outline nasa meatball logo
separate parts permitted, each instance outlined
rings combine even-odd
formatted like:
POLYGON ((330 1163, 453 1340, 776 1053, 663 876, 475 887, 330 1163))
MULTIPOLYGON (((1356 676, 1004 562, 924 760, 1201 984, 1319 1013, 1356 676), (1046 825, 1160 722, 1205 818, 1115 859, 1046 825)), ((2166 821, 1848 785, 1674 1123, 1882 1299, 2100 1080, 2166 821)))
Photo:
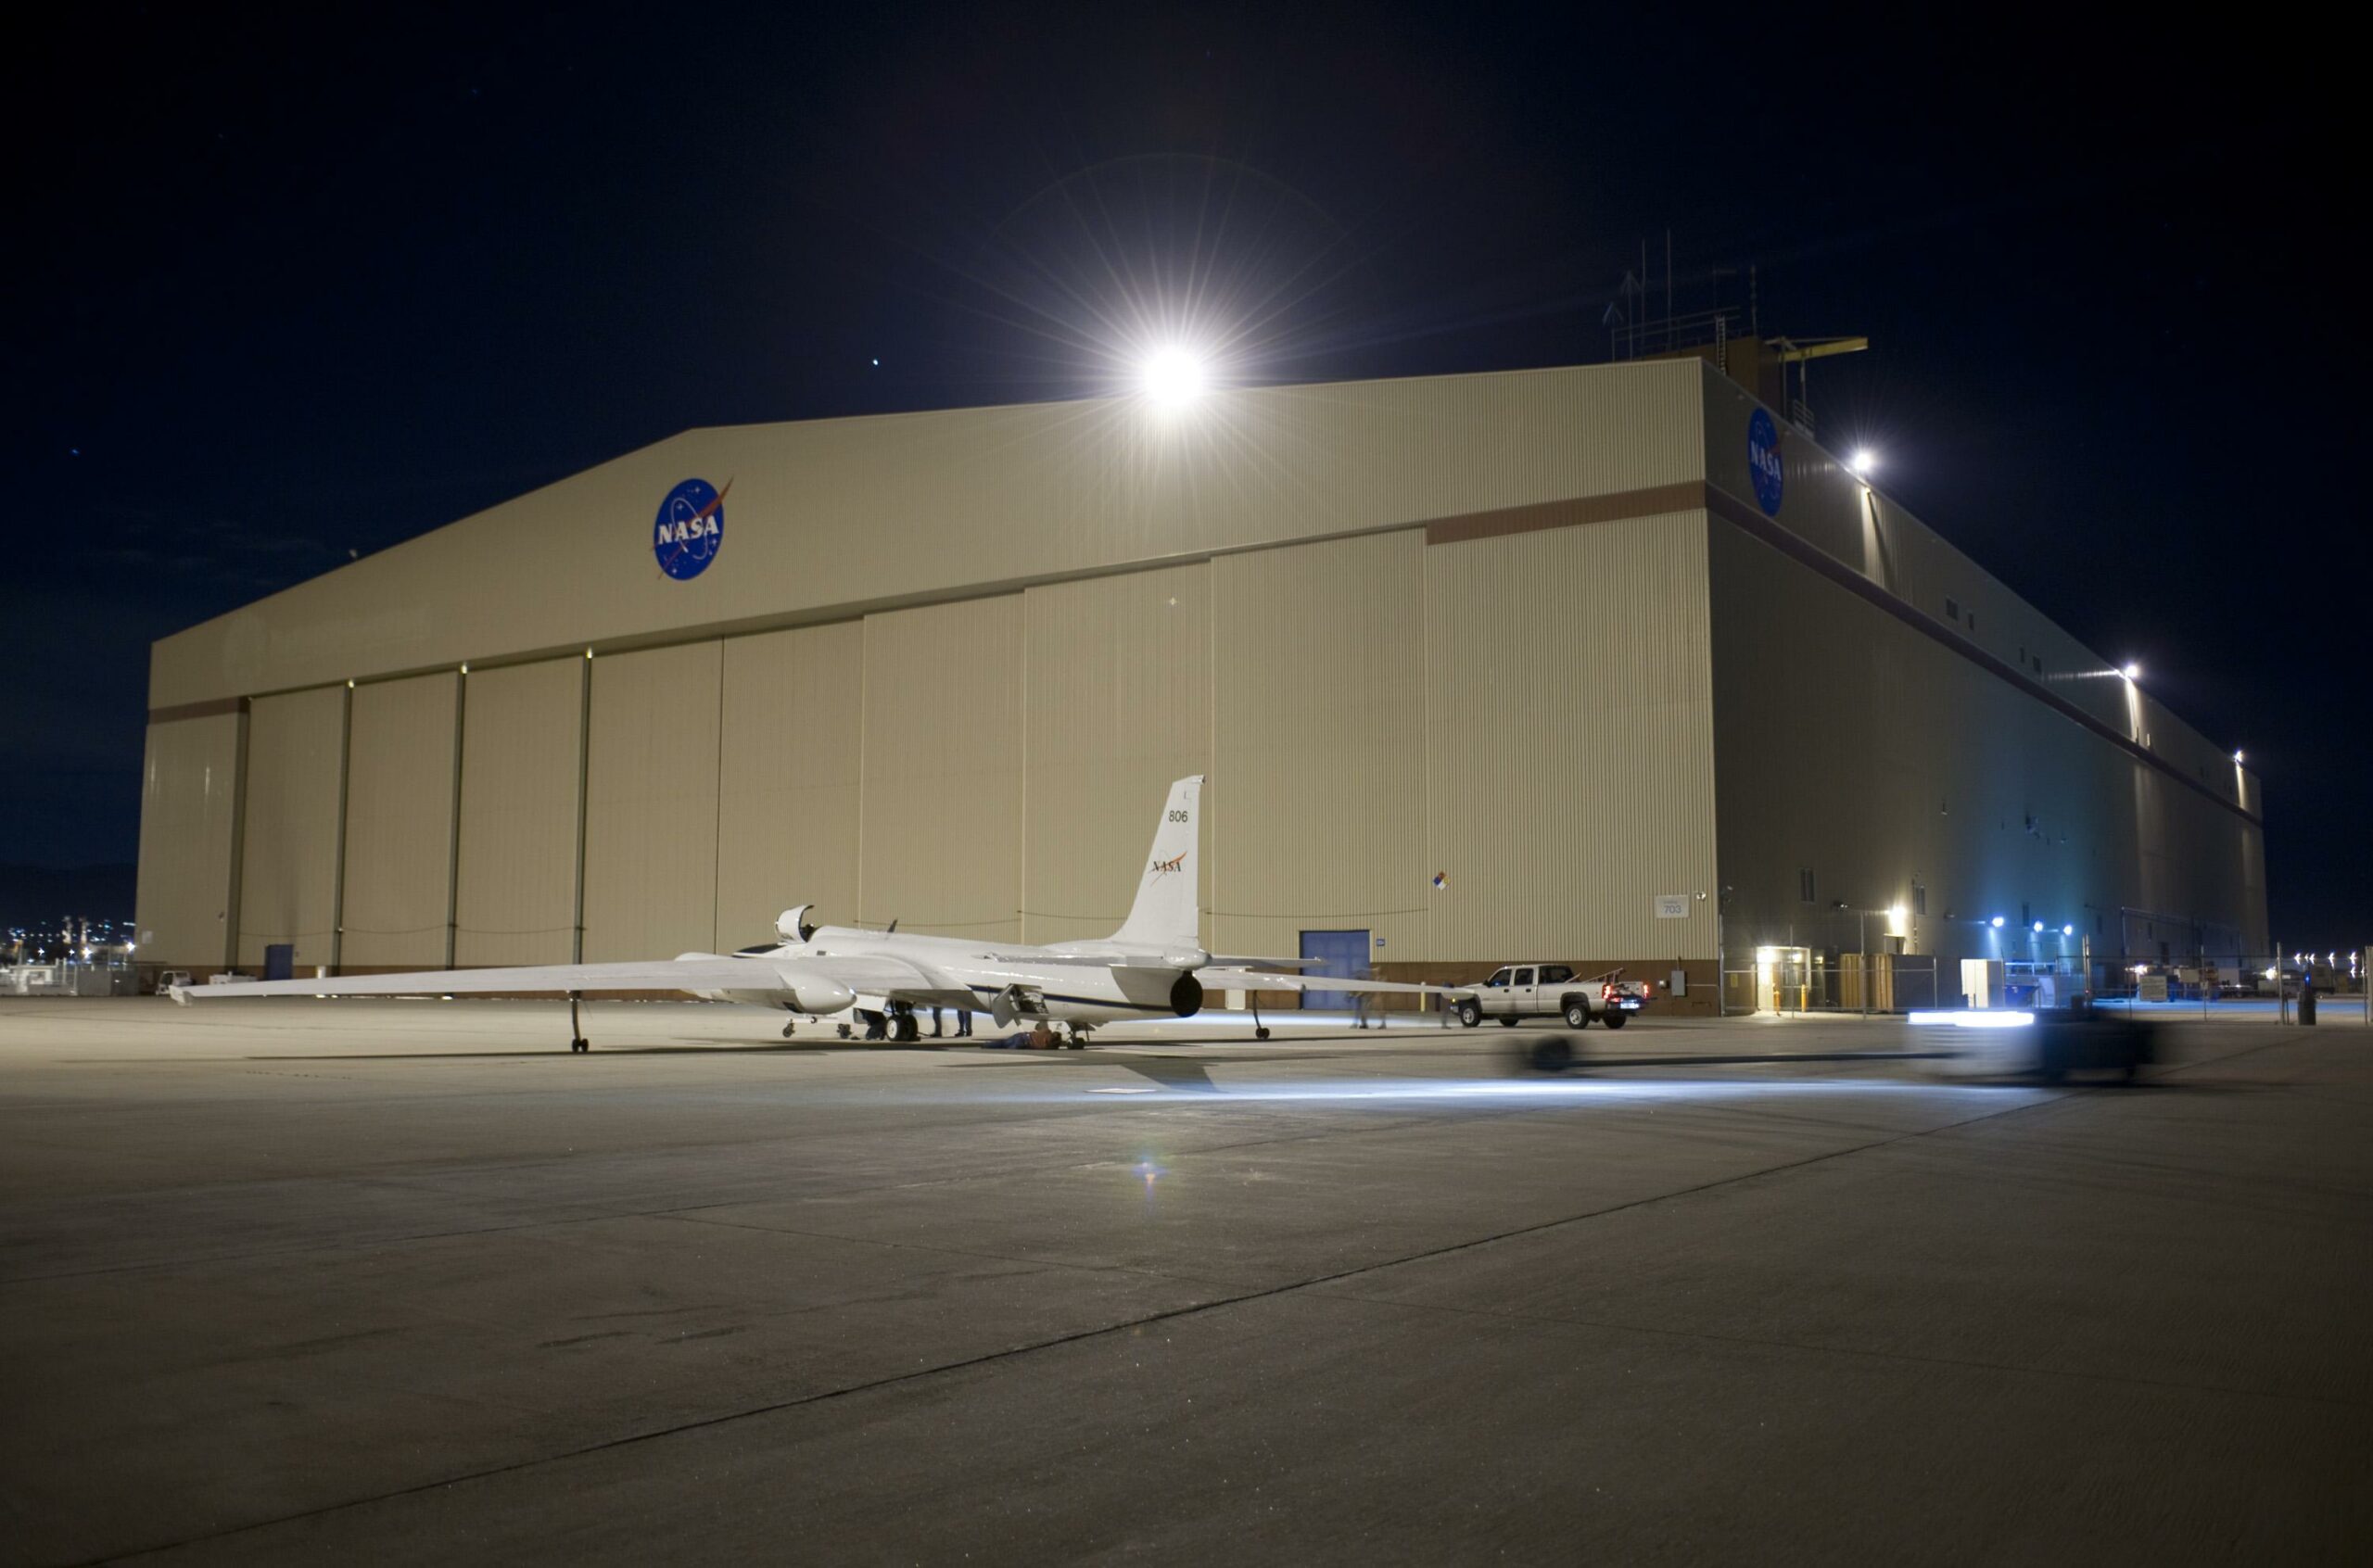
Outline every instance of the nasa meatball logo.
POLYGON ((1758 408, 1751 415, 1748 430, 1748 455, 1755 491, 1761 509, 1769 515, 1776 515, 1782 505, 1783 491, 1783 476, 1779 435, 1768 411, 1758 408))
POLYGON ((732 482, 730 478, 722 490, 699 478, 691 478, 676 486, 662 501, 654 525, 653 551, 661 570, 669 577, 681 581, 697 577, 713 562, 721 548, 724 519, 723 499, 732 482))

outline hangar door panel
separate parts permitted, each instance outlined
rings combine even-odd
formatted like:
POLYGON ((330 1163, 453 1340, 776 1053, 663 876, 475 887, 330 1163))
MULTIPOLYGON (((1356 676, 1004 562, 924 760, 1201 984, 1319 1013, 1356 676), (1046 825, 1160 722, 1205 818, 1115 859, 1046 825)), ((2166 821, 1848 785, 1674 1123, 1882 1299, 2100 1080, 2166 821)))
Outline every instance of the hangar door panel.
POLYGON ((447 673, 358 687, 353 692, 349 739, 341 967, 431 968, 446 965, 453 822, 458 674, 447 673))
POLYGON ((1714 783, 1705 514, 1692 512, 1433 546, 1427 553, 1428 863, 1446 882, 1428 895, 1439 957, 1489 964, 1534 957, 1580 962, 1713 957, 1716 939, 1714 889, 1714 783), (1682 917, 1659 917, 1658 895, 1687 894, 1682 917))
MULTIPOLYGON (((1126 914, 1144 871, 1142 861, 1172 780, 1210 770, 1211 566, 1200 564, 1031 588, 1024 596, 1027 734, 1026 806, 1022 866, 1024 940, 1036 942, 1110 936, 1126 914)), ((1206 841, 1199 903, 1209 908, 1209 854, 1206 841)))
POLYGON ((1369 928, 1388 944, 1375 953, 1378 963, 1426 957, 1422 788, 1425 726, 1422 628, 1424 535, 1415 530, 1223 557, 1214 562, 1216 706, 1212 782, 1204 799, 1212 863, 1215 946, 1229 953, 1294 955, 1304 929, 1369 928))
POLYGON ((567 659, 485 670, 465 677, 454 962, 464 967, 570 962, 575 955, 579 802, 585 660, 567 659))
POLYGON ((898 919, 903 929, 1006 942, 1018 940, 1022 805, 1022 597, 1010 596, 868 616, 865 626, 862 919, 871 924, 898 919))
POLYGON ((715 947, 721 682, 721 644, 710 641, 605 657, 592 662, 590 714, 587 751, 584 957, 588 963, 665 956, 715 947))
POLYGON ((723 645, 723 720, 717 852, 717 946, 724 951, 772 940, 777 915, 796 904, 814 904, 821 921, 847 924, 857 918, 863 642, 860 622, 730 639, 723 645))
POLYGON ((228 713, 148 727, 144 762, 136 906, 137 956, 143 961, 205 973, 219 968, 231 959, 228 924, 238 784, 237 772, 242 714, 228 713))
POLYGON ((238 964, 260 967, 269 944, 292 943, 298 973, 333 962, 347 689, 342 686, 258 699, 251 703, 240 885, 238 964))

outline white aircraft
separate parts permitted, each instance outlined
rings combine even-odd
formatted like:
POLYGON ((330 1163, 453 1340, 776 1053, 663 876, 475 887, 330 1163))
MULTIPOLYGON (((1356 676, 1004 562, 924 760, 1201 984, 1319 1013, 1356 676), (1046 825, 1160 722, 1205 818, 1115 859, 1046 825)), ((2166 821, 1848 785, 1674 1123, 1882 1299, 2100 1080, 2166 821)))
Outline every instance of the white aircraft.
POLYGON ((918 1039, 917 1008, 986 1011, 1001 1025, 1044 1026, 1076 1049, 1097 1025, 1118 1020, 1194 1017, 1211 990, 1308 991, 1462 995, 1471 989, 1305 975, 1248 966, 1301 966, 1302 960, 1214 956, 1200 947, 1198 931, 1197 854, 1201 775, 1173 783, 1129 916, 1110 938, 1040 945, 992 945, 958 938, 812 926, 807 904, 784 911, 776 924, 780 942, 728 955, 691 953, 667 960, 470 969, 171 987, 175 1002, 271 995, 565 994, 571 1002, 573 1052, 590 1048, 577 1023, 577 1001, 594 993, 671 991, 819 1017, 855 1008, 871 1038, 918 1039))

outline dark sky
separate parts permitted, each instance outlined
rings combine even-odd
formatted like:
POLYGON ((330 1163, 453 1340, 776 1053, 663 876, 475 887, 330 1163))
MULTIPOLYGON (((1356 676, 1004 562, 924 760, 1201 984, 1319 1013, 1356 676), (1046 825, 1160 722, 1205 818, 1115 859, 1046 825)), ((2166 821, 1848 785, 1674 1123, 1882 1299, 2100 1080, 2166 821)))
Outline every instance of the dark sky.
POLYGON ((1683 309, 1703 303, 1709 268, 1757 262, 1766 330, 1871 335, 1872 353, 1820 366, 1813 389, 1825 439, 1877 445, 1889 490, 2106 656, 2141 660, 2151 689, 2265 775, 2276 933, 2329 947, 2373 937, 2364 507, 2354 429, 2360 352, 2340 231, 2361 186, 2338 60, 2259 53, 2237 18, 2191 32, 2175 10, 2112 32, 2062 11, 1830 22, 1783 7, 1675 10, 1115 4, 702 12, 692 7, 225 10, 89 5, 10 47, 9 471, 21 488, 0 590, 0 650, 11 676, 0 782, 13 859, 57 866, 132 859, 149 640, 685 426, 1073 396, 1101 388, 1128 301, 1201 299, 1212 321, 1247 322, 1229 369, 1244 380, 1405 375, 1604 360, 1603 314, 1641 243, 1672 232, 1683 309))

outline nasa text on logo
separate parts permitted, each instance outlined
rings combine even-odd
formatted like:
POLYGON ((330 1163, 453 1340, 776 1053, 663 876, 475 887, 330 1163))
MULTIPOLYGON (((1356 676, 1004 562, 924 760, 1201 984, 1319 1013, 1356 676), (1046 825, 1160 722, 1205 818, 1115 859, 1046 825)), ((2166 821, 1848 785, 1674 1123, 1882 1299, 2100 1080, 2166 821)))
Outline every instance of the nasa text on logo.
POLYGON ((721 550, 725 493, 730 489, 730 478, 722 490, 699 478, 691 478, 676 486, 662 501, 654 525, 653 551, 661 570, 673 579, 689 580, 703 573, 721 550))
POLYGON ((1183 871, 1183 862, 1186 857, 1184 851, 1178 855, 1167 860, 1158 860, 1152 863, 1149 873, 1153 875, 1177 873, 1183 871))
POLYGON ((1748 427, 1748 454, 1753 483, 1758 503, 1767 515, 1776 515, 1783 502, 1783 476, 1779 434, 1769 412, 1759 408, 1752 412, 1748 427))

